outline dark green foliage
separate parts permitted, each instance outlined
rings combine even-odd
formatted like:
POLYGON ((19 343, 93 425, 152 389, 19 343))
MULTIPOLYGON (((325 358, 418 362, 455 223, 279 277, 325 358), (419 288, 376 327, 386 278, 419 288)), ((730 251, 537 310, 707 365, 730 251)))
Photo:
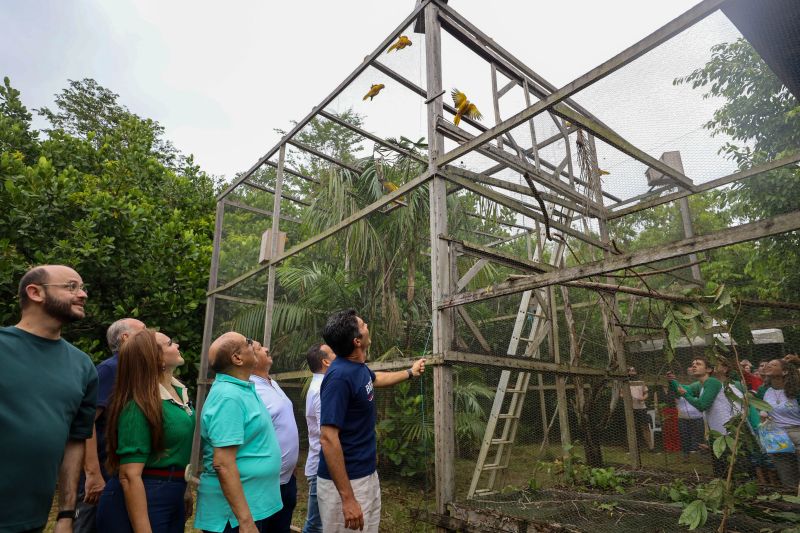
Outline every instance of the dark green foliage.
POLYGON ((199 357, 204 297, 207 282, 213 225, 214 183, 189 158, 183 159, 161 137, 163 130, 156 122, 136 116, 117 103, 117 96, 90 80, 74 83, 56 98, 56 111, 42 110, 52 125, 45 140, 39 141, 38 134, 30 129, 30 116, 6 78, 0 114, 0 204, 0 272, 3 280, 0 322, 5 325, 15 323, 19 315, 15 285, 28 266, 45 263, 61 263, 74 266, 89 287, 87 318, 71 326, 64 335, 98 361, 108 356, 104 338, 105 328, 115 319, 133 315, 177 339, 188 363, 182 371, 185 378, 197 375, 194 366, 199 357), (180 169, 169 166, 180 162, 180 169))

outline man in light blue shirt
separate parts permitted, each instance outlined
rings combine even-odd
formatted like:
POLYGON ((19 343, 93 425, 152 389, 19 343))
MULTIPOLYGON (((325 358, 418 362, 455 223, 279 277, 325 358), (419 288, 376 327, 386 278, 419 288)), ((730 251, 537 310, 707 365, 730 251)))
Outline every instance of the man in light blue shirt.
POLYGON ((292 515, 296 505, 297 493, 296 478, 294 474, 299 454, 299 436, 294 414, 292 402, 282 390, 276 381, 270 378, 269 374, 273 361, 268 349, 256 343, 256 364, 249 381, 254 383, 256 392, 267 409, 271 417, 281 452, 280 487, 280 493, 283 506, 282 510, 267 519, 263 528, 271 533, 290 533, 292 515))
POLYGON ((248 380, 256 364, 256 351, 260 349, 258 343, 236 332, 228 332, 213 342, 209 350, 209 363, 217 374, 201 413, 201 435, 204 470, 200 477, 195 528, 213 532, 234 531, 241 533, 261 533, 266 530, 263 522, 282 508, 279 484, 281 453, 270 415, 255 390, 255 385, 248 380))
POLYGON ((315 344, 307 351, 307 361, 312 374, 312 380, 307 391, 306 402, 306 420, 308 429, 309 449, 305 467, 305 474, 308 480, 309 492, 306 521, 301 533, 322 533, 322 522, 318 506, 316 486, 318 464, 320 451, 320 419, 321 413, 320 390, 323 379, 328 368, 336 356, 327 344, 315 344))

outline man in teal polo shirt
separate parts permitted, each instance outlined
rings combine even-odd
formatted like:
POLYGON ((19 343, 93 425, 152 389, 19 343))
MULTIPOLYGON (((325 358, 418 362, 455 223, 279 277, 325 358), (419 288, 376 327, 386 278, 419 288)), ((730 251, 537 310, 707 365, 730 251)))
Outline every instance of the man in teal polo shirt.
POLYGON ((204 470, 200 478, 195 527, 210 532, 238 531, 242 533, 262 532, 263 520, 282 509, 280 486, 281 453, 270 415, 249 379, 256 364, 256 350, 260 349, 260 345, 238 333, 227 332, 213 342, 209 350, 209 364, 218 373, 201 412, 201 435, 204 470))
POLYGON ((0 531, 4 533, 39 530, 46 525, 58 479, 59 491, 56 533, 72 531, 79 478, 82 468, 85 439, 92 435, 97 387, 97 374, 90 357, 62 338, 61 331, 63 325, 83 318, 87 294, 80 276, 74 269, 60 265, 44 265, 29 270, 22 278, 19 285, 21 320, 16 326, 0 328, 0 360, 2 364, 0 375, 0 497, 0 531))

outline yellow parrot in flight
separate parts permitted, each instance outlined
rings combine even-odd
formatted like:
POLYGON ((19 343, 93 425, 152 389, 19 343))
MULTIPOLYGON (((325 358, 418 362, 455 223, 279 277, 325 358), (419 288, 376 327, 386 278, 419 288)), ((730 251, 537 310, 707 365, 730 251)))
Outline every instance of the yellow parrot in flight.
POLYGON ((394 50, 400 50, 413 44, 411 40, 405 35, 401 35, 395 43, 388 48, 387 53, 388 53, 394 50))
POLYGON ((372 84, 368 92, 363 98, 364 102, 368 97, 371 101, 385 86, 384 84, 372 84))
POLYGON ((457 111, 457 112, 454 118, 454 124, 458 126, 463 116, 466 116, 475 120, 481 120, 482 116, 475 104, 469 101, 464 93, 461 92, 457 89, 452 89, 451 94, 452 98, 457 111))

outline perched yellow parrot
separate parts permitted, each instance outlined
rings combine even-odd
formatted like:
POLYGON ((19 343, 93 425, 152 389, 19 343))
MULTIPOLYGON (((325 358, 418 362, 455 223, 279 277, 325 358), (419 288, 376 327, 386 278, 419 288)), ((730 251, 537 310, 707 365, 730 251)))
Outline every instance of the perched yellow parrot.
POLYGON ((363 98, 363 100, 367 100, 368 97, 371 101, 385 86, 384 84, 372 84, 368 92, 363 98))
POLYGON ((475 104, 469 101, 464 93, 461 92, 457 89, 452 89, 451 94, 452 98, 457 111, 457 112, 454 118, 454 124, 458 126, 463 116, 466 116, 475 120, 481 120, 482 116, 475 104))
MULTIPOLYGON (((385 195, 391 193, 398 189, 398 185, 390 181, 386 180, 387 181, 380 181, 383 187, 385 195)), ((405 202, 405 196, 402 196, 397 199, 401 203, 405 202)))
POLYGON ((400 50, 413 44, 411 40, 405 35, 401 35, 395 43, 388 48, 387 53, 396 50, 400 50))

